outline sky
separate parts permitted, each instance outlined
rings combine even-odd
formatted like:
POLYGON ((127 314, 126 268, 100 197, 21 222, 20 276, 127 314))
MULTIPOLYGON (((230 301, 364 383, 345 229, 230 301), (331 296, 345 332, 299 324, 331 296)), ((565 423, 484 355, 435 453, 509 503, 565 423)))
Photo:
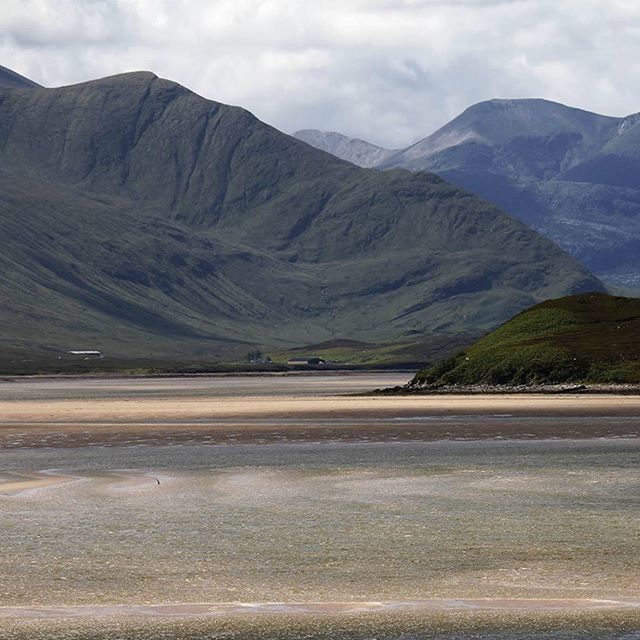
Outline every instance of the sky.
POLYGON ((48 87, 69 84, 132 70, 147 70, 178 82, 211 99, 245 107, 261 119, 288 133, 305 127, 337 131, 397 149, 430 134, 473 103, 492 98, 542 97, 616 117, 640 111, 640 0, 76 0, 0 0, 0 63, 48 87))

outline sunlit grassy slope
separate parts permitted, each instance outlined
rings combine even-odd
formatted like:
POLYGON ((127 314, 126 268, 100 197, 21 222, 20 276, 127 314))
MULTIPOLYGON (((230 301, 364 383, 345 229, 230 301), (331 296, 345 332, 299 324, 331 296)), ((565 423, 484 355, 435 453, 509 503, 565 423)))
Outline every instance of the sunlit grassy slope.
POLYGON ((461 353, 419 373, 413 382, 417 385, 458 384, 513 384, 567 382, 640 382, 640 299, 611 296, 599 293, 587 293, 544 302, 523 312, 461 353))
POLYGON ((352 340, 334 340, 274 353, 270 355, 275 363, 285 363, 291 358, 315 356, 322 358, 330 365, 370 366, 375 367, 409 366, 414 365, 416 368, 448 356, 473 343, 478 336, 470 333, 461 333, 451 335, 447 334, 430 336, 421 340, 391 342, 378 344, 361 342, 352 340))

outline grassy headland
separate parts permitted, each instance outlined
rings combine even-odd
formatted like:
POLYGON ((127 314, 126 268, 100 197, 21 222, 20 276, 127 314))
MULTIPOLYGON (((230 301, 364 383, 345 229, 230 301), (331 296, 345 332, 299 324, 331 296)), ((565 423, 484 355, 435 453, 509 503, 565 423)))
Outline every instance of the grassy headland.
POLYGON ((468 349, 417 374, 410 385, 415 388, 422 388, 455 385, 515 385, 573 383, 640 384, 640 299, 611 296, 595 292, 546 301, 522 312, 468 349))

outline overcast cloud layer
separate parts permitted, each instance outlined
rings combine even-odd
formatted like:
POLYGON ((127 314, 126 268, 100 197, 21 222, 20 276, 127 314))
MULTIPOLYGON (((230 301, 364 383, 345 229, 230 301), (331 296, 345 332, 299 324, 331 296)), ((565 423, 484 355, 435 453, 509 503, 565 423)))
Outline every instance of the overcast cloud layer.
POLYGON ((542 97, 610 115, 624 115, 640 110, 640 2, 636 0, 176 0, 3 0, 0 15, 0 62, 46 86, 67 84, 130 70, 146 69, 179 82, 212 99, 246 107, 262 119, 289 133, 301 128, 336 130, 388 146, 403 146, 432 132, 472 103, 494 97, 542 97))

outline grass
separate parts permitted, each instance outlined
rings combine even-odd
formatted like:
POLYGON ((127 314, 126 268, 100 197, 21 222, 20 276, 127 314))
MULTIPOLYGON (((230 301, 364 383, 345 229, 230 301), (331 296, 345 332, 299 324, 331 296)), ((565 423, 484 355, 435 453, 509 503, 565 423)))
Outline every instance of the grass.
POLYGON ((395 366, 425 366, 451 354, 472 343, 477 336, 469 333, 460 334, 443 334, 431 336, 418 340, 381 343, 368 343, 351 340, 333 340, 307 346, 281 351, 271 355, 274 363, 284 364, 293 357, 313 356, 321 357, 329 364, 356 366, 388 367, 395 366))
POLYGON ((534 384, 576 382, 609 383, 640 383, 640 300, 597 293, 590 293, 543 302, 520 314, 464 351, 454 356, 418 373, 413 382, 414 385, 487 384, 534 384))

